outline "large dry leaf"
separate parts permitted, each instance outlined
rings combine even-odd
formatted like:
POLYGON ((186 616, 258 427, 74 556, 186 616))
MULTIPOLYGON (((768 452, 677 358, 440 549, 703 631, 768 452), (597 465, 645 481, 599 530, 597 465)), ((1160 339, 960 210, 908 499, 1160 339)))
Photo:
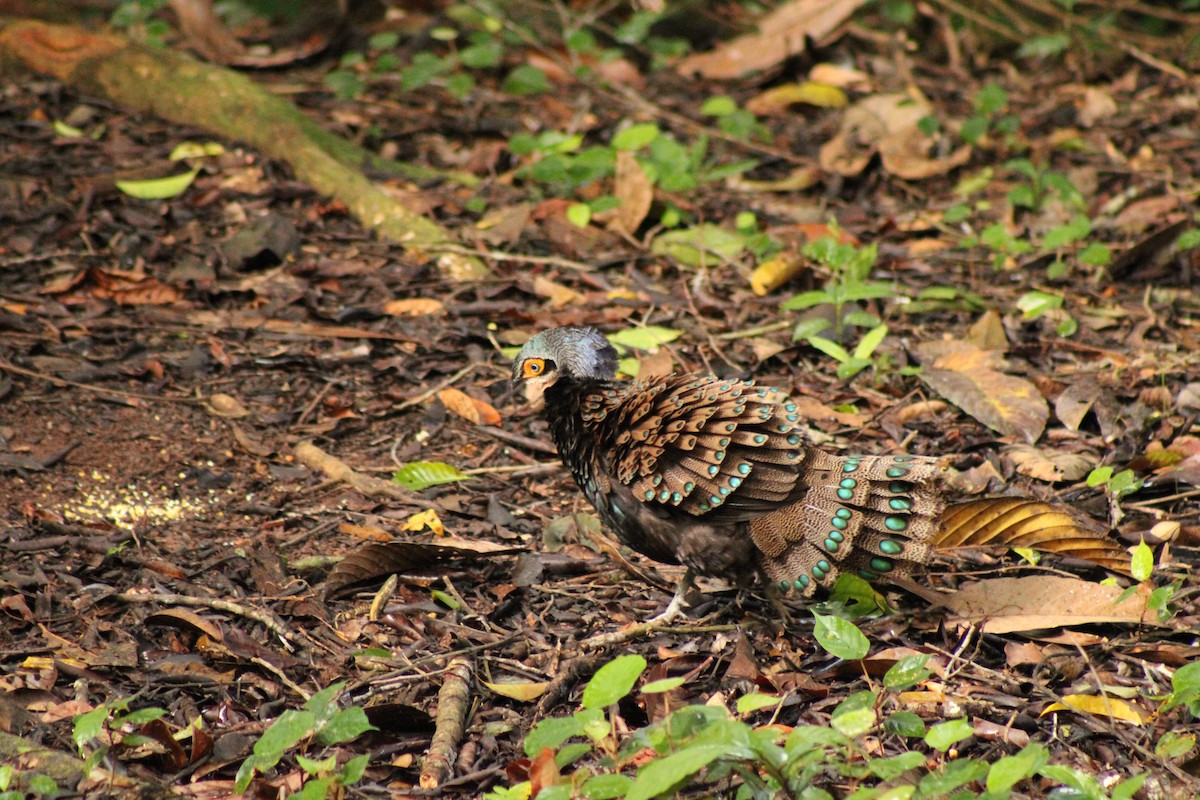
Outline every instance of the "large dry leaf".
POLYGON ((368 582, 377 580, 389 574, 434 571, 440 574, 455 566, 460 568, 466 565, 479 563, 494 557, 525 552, 520 548, 506 548, 481 542, 456 541, 470 546, 451 546, 397 541, 368 544, 349 554, 330 571, 325 583, 326 597, 335 598, 368 582))
POLYGON ((1047 403, 1033 383, 1027 380, 1000 372, 997 367, 1003 364, 1002 356, 994 351, 980 350, 960 342, 936 342, 918 346, 915 350, 924 361, 933 355, 933 363, 926 367, 920 376, 923 381, 942 396, 990 428, 1004 435, 1021 437, 1031 444, 1040 437, 1049 416, 1047 403))
POLYGON ((1075 481, 1085 477, 1099 461, 1084 454, 1041 449, 1032 445, 1019 444, 1005 448, 1004 452, 1014 463, 1019 473, 1035 479, 1047 482, 1075 481))
POLYGON ((759 33, 745 35, 721 45, 709 52, 689 56, 678 64, 677 71, 686 76, 698 74, 715 79, 729 79, 770 68, 795 55, 804 51, 806 38, 821 39, 850 17, 866 0, 792 0, 764 17, 759 24, 759 33))
POLYGON ((622 150, 617 153, 613 190, 615 197, 621 202, 611 227, 632 236, 644 220, 650 210, 653 199, 653 184, 632 152, 622 150))
POLYGON ((819 154, 820 163, 826 170, 847 176, 855 176, 863 171, 875 153, 879 153, 885 170, 898 177, 915 180, 943 174, 964 163, 970 158, 971 148, 965 144, 946 156, 932 157, 938 141, 919 130, 920 121, 935 112, 928 100, 919 94, 891 93, 865 97, 846 110, 838 133, 821 147, 819 154))
POLYGON ((1086 415, 1101 395, 1102 387, 1093 377, 1073 383, 1061 392, 1055 400, 1054 407, 1056 415, 1066 428, 1073 431, 1078 431, 1086 415))
POLYGON ((1001 497, 972 500, 949 506, 942 515, 941 526, 933 545, 938 549, 990 546, 1021 547, 1082 559, 1120 573, 1129 574, 1130 558, 1119 544, 1102 533, 1084 529, 1070 514, 1039 501, 1022 498, 1001 497))
POLYGON ((993 633, 1039 630, 1049 628, 1114 622, 1156 624, 1155 615, 1147 609, 1149 588, 1141 586, 1122 600, 1123 588, 1045 574, 1027 577, 995 579, 972 584, 946 597, 944 603, 958 616, 948 619, 949 623, 979 625, 983 631, 993 633))

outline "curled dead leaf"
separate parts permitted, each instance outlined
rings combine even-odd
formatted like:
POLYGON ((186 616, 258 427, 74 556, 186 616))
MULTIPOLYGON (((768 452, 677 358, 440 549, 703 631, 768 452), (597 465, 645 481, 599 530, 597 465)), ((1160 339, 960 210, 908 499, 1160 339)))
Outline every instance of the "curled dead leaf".
POLYGON ((1012 459, 1019 473, 1035 479, 1047 482, 1075 481, 1085 477, 1098 463, 1098 459, 1079 453, 1048 451, 1031 445, 1017 444, 1004 449, 1005 454, 1012 459))
POLYGON ((391 316, 406 317, 415 317, 430 316, 443 313, 445 309, 444 304, 439 300, 432 298, 406 298, 390 301, 384 305, 383 312, 391 316))
POLYGON ((235 398, 225 393, 215 393, 208 398, 206 408, 216 416, 228 419, 237 419, 249 416, 249 411, 235 398))
POLYGON ((502 419, 498 411, 488 403, 471 397, 457 389, 447 388, 436 393, 440 401, 453 413, 475 424, 499 425, 502 419))

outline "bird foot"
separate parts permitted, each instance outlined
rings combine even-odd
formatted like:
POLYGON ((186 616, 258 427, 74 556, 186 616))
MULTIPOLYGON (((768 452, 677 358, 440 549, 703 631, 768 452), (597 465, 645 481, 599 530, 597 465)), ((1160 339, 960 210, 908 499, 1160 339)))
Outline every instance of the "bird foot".
POLYGON ((649 620, 653 624, 661 624, 670 622, 679 617, 682 613, 685 604, 685 596, 692 587, 694 582, 694 574, 688 569, 677 586, 674 596, 664 611, 649 620))
POLYGON ((652 624, 663 624, 671 622, 682 615, 685 604, 682 595, 676 594, 666 608, 660 613, 647 621, 652 624))

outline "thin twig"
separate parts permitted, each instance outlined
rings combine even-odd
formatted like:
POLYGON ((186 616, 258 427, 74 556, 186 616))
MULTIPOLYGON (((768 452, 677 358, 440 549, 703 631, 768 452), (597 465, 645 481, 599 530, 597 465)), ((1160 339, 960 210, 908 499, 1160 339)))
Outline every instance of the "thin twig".
POLYGON ((14 374, 36 379, 45 380, 59 387, 71 387, 94 393, 110 395, 131 400, 140 400, 152 402, 198 403, 196 399, 188 397, 179 397, 147 395, 72 381, 47 374, 19 367, 4 359, 0 359, 0 370, 14 374))

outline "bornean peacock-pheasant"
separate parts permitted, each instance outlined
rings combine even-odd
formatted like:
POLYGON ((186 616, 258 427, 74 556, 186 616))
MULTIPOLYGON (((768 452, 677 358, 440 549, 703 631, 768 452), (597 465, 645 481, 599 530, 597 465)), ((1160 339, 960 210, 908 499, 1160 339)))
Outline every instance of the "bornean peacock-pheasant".
POLYGON ((688 567, 670 607, 659 617, 675 617, 695 573, 745 583, 761 575, 786 591, 807 596, 833 582, 842 571, 852 571, 868 579, 907 574, 914 565, 926 562, 945 507, 944 465, 939 459, 904 455, 832 455, 806 444, 796 406, 784 391, 741 380, 698 374, 671 375, 638 382, 616 381, 617 352, 598 330, 569 326, 540 332, 523 345, 513 364, 512 383, 523 387, 527 401, 542 409, 561 458, 602 519, 626 545, 658 561, 688 567))

